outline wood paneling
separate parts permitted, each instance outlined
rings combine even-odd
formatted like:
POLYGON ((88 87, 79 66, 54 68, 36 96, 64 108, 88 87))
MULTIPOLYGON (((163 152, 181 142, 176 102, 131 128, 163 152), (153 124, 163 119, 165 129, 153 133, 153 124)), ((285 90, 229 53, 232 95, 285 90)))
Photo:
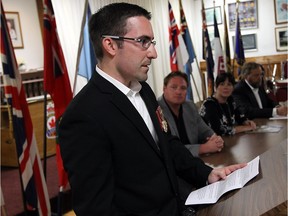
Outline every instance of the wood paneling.
MULTIPOLYGON (((1 166, 5 166, 18 167, 18 161, 17 157, 15 141, 13 137, 13 129, 11 119, 11 115, 9 114, 9 110, 7 106, 2 106, 1 109, 1 166)), ((44 101, 34 101, 28 105, 32 121, 34 131, 35 139, 36 139, 38 148, 41 158, 43 158, 44 152, 43 148, 44 138, 44 101)), ((54 155, 56 151, 56 143, 55 139, 47 139, 47 151, 46 155, 49 156, 54 155)))
MULTIPOLYGON (((287 60, 288 57, 287 54, 282 54, 278 55, 262 56, 254 57, 250 57, 246 58, 246 62, 256 62, 262 65, 264 65, 263 66, 265 70, 267 79, 272 77, 273 70, 275 63, 277 66, 276 75, 276 79, 279 79, 281 75, 281 62, 287 60)), ((200 64, 200 69, 202 72, 206 71, 206 63, 205 61, 201 61, 200 64)), ((234 76, 237 80, 238 76, 238 67, 236 62, 235 60, 234 67, 234 76)), ((232 62, 232 67, 233 65, 233 60, 231 60, 232 62)))

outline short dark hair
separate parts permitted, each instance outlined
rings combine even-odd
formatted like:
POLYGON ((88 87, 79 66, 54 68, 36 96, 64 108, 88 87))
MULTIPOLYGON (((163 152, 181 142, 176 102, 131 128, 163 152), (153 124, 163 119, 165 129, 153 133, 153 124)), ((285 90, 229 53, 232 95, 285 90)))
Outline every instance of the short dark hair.
POLYGON ((232 74, 233 73, 220 73, 216 78, 215 85, 216 89, 220 84, 220 83, 225 82, 225 81, 227 78, 229 82, 232 83, 233 87, 235 84, 235 80, 232 74))
POLYGON ((255 62, 249 62, 245 63, 242 67, 241 74, 241 76, 245 78, 245 77, 251 73, 251 71, 260 67, 260 64, 259 64, 255 62))
MULTIPOLYGON (((102 39, 102 35, 107 35, 124 36, 127 32, 126 24, 127 19, 132 17, 139 16, 143 16, 150 20, 151 18, 151 13, 141 7, 137 5, 121 2, 123 3, 113 3, 105 6, 100 9, 94 14, 91 17, 89 21, 89 32, 90 36, 94 49, 95 54, 98 60, 103 58, 103 52, 101 43, 102 39)), ((122 42, 118 40, 117 44, 120 46, 122 42)))
POLYGON ((183 78, 186 82, 187 86, 189 85, 188 78, 186 74, 180 71, 173 71, 167 75, 164 79, 164 86, 168 86, 167 85, 171 79, 175 77, 179 77, 183 78))

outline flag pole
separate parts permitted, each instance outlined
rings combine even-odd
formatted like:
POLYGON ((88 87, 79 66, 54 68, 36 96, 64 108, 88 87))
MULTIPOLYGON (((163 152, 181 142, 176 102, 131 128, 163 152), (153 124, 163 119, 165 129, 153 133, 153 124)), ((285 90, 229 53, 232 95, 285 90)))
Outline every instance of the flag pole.
MULTIPOLYGON (((195 81, 193 74, 191 73, 192 80, 196 90, 197 95, 200 101, 200 95, 195 81)), ((201 81, 202 83, 202 80, 201 81)))
POLYGON ((44 91, 44 122, 43 127, 44 125, 43 130, 44 130, 43 133, 43 169, 44 177, 47 183, 46 177, 47 171, 47 139, 46 135, 47 127, 47 113, 46 109, 47 105, 47 93, 48 92, 44 91))
MULTIPOLYGON (((24 210, 26 216, 28 216, 28 210, 26 204, 26 197, 24 191, 24 187, 21 176, 21 173, 19 161, 18 151, 16 151, 17 156, 17 160, 19 176, 21 189, 22 198, 24 210)), ((7 107, 8 109, 8 115, 11 123, 11 127, 9 125, 9 128, 11 128, 13 127, 12 116, 11 105, 9 105, 9 102, 7 107)), ((11 130, 11 132, 14 139, 14 134, 13 134, 11 130)), ((13 129, 14 131, 14 128, 13 129)))
MULTIPOLYGON (((206 98, 206 89, 205 85, 203 81, 203 76, 201 75, 203 75, 200 69, 199 63, 197 57, 196 53, 195 53, 196 67, 197 65, 198 72, 200 76, 201 80, 202 88, 203 100, 207 99, 206 98)), ((194 46, 192 43, 193 48, 194 50, 194 46)))

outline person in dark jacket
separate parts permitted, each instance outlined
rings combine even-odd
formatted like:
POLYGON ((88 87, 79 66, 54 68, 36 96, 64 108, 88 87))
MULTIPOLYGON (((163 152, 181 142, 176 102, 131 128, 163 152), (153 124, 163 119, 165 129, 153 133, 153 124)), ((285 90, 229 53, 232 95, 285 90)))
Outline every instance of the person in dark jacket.
POLYGON ((261 84, 263 73, 259 64, 254 62, 248 62, 243 65, 241 72, 242 80, 237 83, 232 94, 237 106, 249 119, 258 118, 268 118, 274 116, 287 116, 287 106, 281 106, 276 102, 270 99, 261 84))
POLYGON ((73 196, 73 209, 77 216, 138 216, 177 216, 185 214, 178 190, 177 176, 197 187, 201 187, 224 178, 229 174, 237 169, 244 167, 246 163, 233 165, 226 167, 213 169, 198 158, 193 157, 177 137, 170 135, 167 124, 153 92, 146 82, 151 61, 157 57, 155 46, 154 35, 150 21, 151 14, 142 7, 126 3, 116 3, 105 6, 91 16, 89 23, 89 31, 98 63, 92 77, 84 88, 73 99, 59 122, 58 138, 64 167, 68 173, 69 180, 73 196))

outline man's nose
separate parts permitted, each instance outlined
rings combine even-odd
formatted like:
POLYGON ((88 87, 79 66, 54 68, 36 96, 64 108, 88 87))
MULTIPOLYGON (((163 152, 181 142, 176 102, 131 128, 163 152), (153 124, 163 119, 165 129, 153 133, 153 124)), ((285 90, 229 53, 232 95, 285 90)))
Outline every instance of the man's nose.
POLYGON ((155 59, 157 58, 157 52, 154 44, 151 44, 149 48, 148 49, 148 55, 147 53, 148 57, 148 58, 155 59))

